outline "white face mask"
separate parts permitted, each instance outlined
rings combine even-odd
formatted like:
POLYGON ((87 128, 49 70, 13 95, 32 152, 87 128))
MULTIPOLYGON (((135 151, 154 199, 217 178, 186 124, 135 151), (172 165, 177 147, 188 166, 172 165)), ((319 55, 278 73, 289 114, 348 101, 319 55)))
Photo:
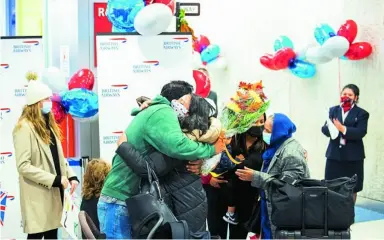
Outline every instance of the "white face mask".
POLYGON ((270 145, 271 139, 271 133, 268 133, 264 131, 263 134, 263 141, 268 145, 270 145))
POLYGON ((171 105, 171 106, 177 114, 178 118, 184 118, 188 113, 188 109, 182 104, 178 101, 177 100, 172 100, 171 105))
POLYGON ((43 114, 49 114, 47 113, 51 112, 52 106, 52 102, 48 101, 50 102, 46 101, 48 102, 43 102, 43 106, 42 106, 41 110, 43 114))

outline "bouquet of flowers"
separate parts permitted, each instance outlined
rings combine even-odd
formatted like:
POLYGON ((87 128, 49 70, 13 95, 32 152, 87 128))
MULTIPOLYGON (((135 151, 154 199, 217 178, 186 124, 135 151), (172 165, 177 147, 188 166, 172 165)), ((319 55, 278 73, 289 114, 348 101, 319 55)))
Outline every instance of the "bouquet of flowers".
MULTIPOLYGON (((236 134, 244 133, 256 122, 258 118, 264 114, 268 108, 270 103, 267 99, 263 91, 262 81, 253 84, 242 82, 241 81, 235 95, 231 99, 223 111, 221 119, 220 118, 223 128, 223 136, 219 136, 222 138, 230 138, 236 134)), ((204 160, 201 169, 202 175, 208 175, 218 164, 221 158, 221 153, 209 159, 204 160)), ((230 152, 226 149, 226 153, 231 161, 238 165, 238 162, 232 157, 230 152)))
POLYGON ((265 113, 269 106, 270 102, 264 94, 263 89, 262 81, 252 84, 250 83, 240 82, 239 86, 235 94, 225 108, 222 113, 221 122, 222 122, 226 137, 231 137, 237 134, 243 133, 247 131, 257 120, 261 116, 265 113))

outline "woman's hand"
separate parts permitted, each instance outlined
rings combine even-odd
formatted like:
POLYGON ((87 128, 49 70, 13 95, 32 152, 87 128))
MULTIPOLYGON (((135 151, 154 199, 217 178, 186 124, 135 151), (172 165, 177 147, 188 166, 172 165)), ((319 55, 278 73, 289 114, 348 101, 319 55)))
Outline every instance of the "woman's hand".
POLYGON ((140 105, 140 110, 143 110, 149 107, 150 106, 152 101, 151 100, 147 100, 140 105))
POLYGON ((71 196, 75 191, 79 183, 77 180, 74 180, 70 181, 71 188, 70 192, 71 196))
POLYGON ((68 186, 69 185, 69 181, 68 181, 67 177, 63 176, 61 178, 61 184, 63 187, 63 189, 66 189, 68 186))
POLYGON ((240 180, 245 181, 252 181, 255 170, 250 169, 246 167, 243 168, 245 169, 239 169, 236 171, 236 175, 238 176, 240 180))
POLYGON ((127 138, 125 132, 123 132, 119 138, 117 142, 117 145, 120 146, 123 142, 127 142, 127 138))
POLYGON ((222 176, 220 176, 216 178, 214 177, 213 176, 210 180, 210 184, 211 186, 216 188, 220 188, 220 185, 219 184, 225 183, 229 182, 226 180, 224 180, 222 176))
POLYGON ((215 150, 215 154, 219 154, 223 152, 224 151, 226 146, 225 143, 225 139, 221 138, 219 138, 214 145, 215 150))
POLYGON ((195 161, 189 161, 188 165, 186 167, 188 171, 194 174, 199 175, 201 171, 202 161, 203 160, 199 160, 195 161))
POLYGON ((335 126, 338 130, 339 132, 344 133, 345 131, 345 126, 341 124, 339 120, 337 119, 333 119, 333 122, 335 126))

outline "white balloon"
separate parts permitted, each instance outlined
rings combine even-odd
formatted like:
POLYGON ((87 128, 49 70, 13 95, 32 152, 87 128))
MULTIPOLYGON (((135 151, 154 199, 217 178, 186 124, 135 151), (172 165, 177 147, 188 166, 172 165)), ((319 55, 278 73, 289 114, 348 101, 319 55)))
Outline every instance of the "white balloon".
POLYGON ((203 67, 203 62, 202 64, 200 53, 195 51, 194 50, 192 57, 192 65, 193 69, 195 69, 203 67))
POLYGON ((335 36, 330 38, 322 45, 322 49, 324 49, 330 53, 333 58, 337 58, 343 56, 348 50, 350 46, 350 44, 348 40, 344 37, 340 36, 335 36))
POLYGON ((166 30, 169 26, 172 20, 173 16, 172 12, 170 8, 164 4, 158 3, 148 5, 141 10, 139 12, 136 16, 134 20, 134 24, 135 30, 139 33, 144 36, 154 36, 159 34, 166 30))
POLYGON ((324 49, 320 46, 316 47, 310 48, 306 51, 306 57, 305 55, 306 61, 310 62, 314 64, 320 64, 328 62, 332 60, 333 58, 329 52, 325 49, 324 49))
POLYGON ((228 66, 227 60, 223 57, 218 57, 218 58, 211 62, 207 64, 208 71, 209 70, 218 70, 223 71, 227 70, 228 66))
POLYGON ((43 70, 41 74, 41 81, 47 85, 54 93, 57 93, 68 89, 68 87, 66 83, 66 79, 64 74, 56 67, 48 67, 43 70))

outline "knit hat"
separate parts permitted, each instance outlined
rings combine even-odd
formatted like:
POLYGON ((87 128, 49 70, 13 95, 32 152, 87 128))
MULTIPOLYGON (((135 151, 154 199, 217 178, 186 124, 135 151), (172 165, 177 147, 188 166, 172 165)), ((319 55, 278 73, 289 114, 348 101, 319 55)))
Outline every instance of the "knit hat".
POLYGON ((27 105, 32 105, 44 99, 48 98, 52 96, 52 90, 45 84, 37 80, 37 74, 33 72, 28 72, 26 76, 27 80, 29 81, 28 86, 26 92, 26 101, 27 105))

